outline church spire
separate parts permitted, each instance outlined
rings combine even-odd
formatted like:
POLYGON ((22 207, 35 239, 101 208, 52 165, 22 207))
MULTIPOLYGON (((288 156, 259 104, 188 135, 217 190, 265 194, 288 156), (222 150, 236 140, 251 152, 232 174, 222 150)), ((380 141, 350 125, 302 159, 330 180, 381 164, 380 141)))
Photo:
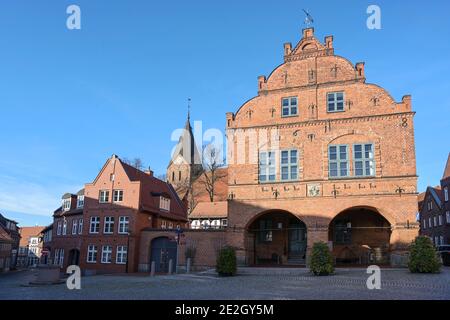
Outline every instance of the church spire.
POLYGON ((188 98, 188 107, 187 105, 188 110, 187 117, 187 121, 190 122, 190 116, 191 102, 191 98, 188 98))

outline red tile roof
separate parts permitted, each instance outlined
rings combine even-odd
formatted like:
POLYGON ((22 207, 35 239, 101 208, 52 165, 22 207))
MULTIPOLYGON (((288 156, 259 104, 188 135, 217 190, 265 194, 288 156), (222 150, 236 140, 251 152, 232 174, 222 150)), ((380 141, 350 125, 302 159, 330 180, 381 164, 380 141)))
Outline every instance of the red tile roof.
POLYGON ((29 238, 31 237, 35 237, 39 236, 44 228, 47 228, 44 226, 37 226, 33 227, 21 227, 20 230, 21 239, 20 240, 20 246, 28 246, 29 238))
POLYGON ((228 214, 228 201, 221 201, 219 202, 202 202, 198 203, 189 216, 190 219, 201 218, 227 218, 228 214))

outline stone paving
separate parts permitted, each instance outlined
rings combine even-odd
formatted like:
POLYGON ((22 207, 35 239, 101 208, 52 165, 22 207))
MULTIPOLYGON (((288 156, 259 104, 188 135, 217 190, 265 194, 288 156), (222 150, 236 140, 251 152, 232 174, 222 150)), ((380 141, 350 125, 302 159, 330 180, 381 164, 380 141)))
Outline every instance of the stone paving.
POLYGON ((229 278, 217 277, 214 272, 208 272, 192 274, 168 275, 152 277, 140 274, 126 275, 105 275, 82 277, 82 290, 68 290, 65 284, 47 286, 31 287, 24 286, 34 279, 33 271, 21 271, 4 274, 0 274, 0 300, 14 300, 43 299, 55 300, 66 299, 126 299, 203 300, 218 299, 222 300, 275 299, 283 300, 295 299, 299 300, 308 299, 387 299, 391 300, 404 299, 450 299, 450 268, 445 267, 440 274, 411 274, 405 269, 383 269, 381 276, 381 290, 367 290, 366 282, 368 275, 365 269, 338 269, 335 275, 324 277, 314 277, 305 269, 274 270, 245 268, 240 270, 240 275, 229 278))

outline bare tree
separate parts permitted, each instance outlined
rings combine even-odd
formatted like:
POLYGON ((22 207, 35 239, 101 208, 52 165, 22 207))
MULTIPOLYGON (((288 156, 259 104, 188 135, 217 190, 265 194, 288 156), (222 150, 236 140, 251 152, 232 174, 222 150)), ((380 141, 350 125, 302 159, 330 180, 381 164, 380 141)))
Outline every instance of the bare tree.
POLYGON ((209 196, 211 202, 215 202, 214 201, 216 182, 226 175, 222 173, 218 170, 224 166, 224 161, 222 157, 222 152, 220 148, 211 144, 204 147, 204 158, 203 162, 204 170, 201 179, 199 179, 199 183, 203 185, 209 196))
POLYGON ((143 162, 140 157, 136 157, 132 160, 131 160, 127 158, 123 158, 122 161, 123 162, 139 170, 142 170, 144 167, 143 162))

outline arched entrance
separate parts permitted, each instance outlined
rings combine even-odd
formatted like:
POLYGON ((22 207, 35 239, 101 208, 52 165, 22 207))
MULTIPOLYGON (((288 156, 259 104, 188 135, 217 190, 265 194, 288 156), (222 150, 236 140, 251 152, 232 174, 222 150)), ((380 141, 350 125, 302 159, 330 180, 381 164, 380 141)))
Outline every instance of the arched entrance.
POLYGON ((69 251, 69 259, 68 261, 69 265, 79 265, 80 251, 77 249, 73 249, 69 251))
POLYGON ((270 266, 281 265, 304 265, 306 260, 307 236, 307 229, 305 224, 293 214, 285 211, 275 210, 259 215, 247 228, 247 257, 249 265, 266 265, 270 266))
POLYGON ((174 267, 176 262, 177 252, 177 242, 166 237, 160 237, 152 240, 151 243, 151 251, 150 258, 151 256, 150 264, 155 261, 155 272, 167 273, 169 270, 169 263, 171 259, 174 267))
POLYGON ((349 208, 337 215, 331 222, 329 226, 329 240, 332 244, 333 252, 337 265, 360 265, 377 264, 381 265, 389 263, 389 254, 391 230, 391 226, 388 220, 381 215, 376 209, 363 207, 349 208))

